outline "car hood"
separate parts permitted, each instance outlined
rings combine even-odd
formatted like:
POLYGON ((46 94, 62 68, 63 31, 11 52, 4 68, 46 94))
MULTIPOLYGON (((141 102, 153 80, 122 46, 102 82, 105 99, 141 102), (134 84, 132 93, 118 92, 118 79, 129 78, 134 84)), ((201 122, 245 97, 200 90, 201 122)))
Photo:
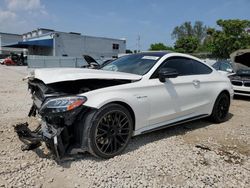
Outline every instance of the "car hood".
POLYGON ((234 52, 230 55, 231 60, 233 63, 234 69, 236 73, 233 77, 235 78, 233 79, 239 79, 243 80, 245 79, 249 80, 250 76, 250 49, 242 49, 234 52))
POLYGON ((42 81, 46 84, 47 84, 66 81, 83 80, 92 79, 104 79, 109 80, 113 79, 122 80, 127 80, 136 81, 141 79, 143 77, 140 75, 132 74, 128 73, 109 71, 94 69, 72 68, 46 68, 44 69, 36 69, 29 74, 27 78, 30 79, 38 79, 42 81))
POLYGON ((241 49, 243 50, 238 50, 234 52, 231 54, 230 55, 231 60, 234 64, 234 65, 237 70, 240 69, 249 69, 250 67, 250 49, 241 49))

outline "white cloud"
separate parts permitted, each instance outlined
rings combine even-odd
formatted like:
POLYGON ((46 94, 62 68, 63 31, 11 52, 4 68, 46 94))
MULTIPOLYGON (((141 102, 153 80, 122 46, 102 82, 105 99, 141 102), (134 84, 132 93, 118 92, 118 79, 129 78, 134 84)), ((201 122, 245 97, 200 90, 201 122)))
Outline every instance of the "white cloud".
POLYGON ((1 25, 7 22, 10 22, 16 19, 16 14, 13 12, 7 10, 7 11, 0 10, 0 23, 1 25))
POLYGON ((16 33, 20 33, 28 31, 27 30, 26 28, 30 25, 29 24, 26 20, 19 19, 19 18, 16 13, 8 10, 1 10, 0 8, 0 32, 16 33))
POLYGON ((8 9, 12 11, 16 11, 29 10, 29 11, 36 10, 41 10, 45 8, 41 3, 40 0, 5 0, 6 4, 8 9))
POLYGON ((27 13, 30 15, 37 16, 39 16, 39 14, 44 16, 48 16, 49 15, 47 11, 46 10, 45 6, 41 3, 41 0, 5 0, 5 3, 8 10, 13 12, 20 13, 24 14, 27 13))
POLYGON ((4 2, 4 6, 0 8, 0 31, 4 32, 8 32, 19 33, 26 32, 33 29, 37 27, 40 27, 39 22, 45 19, 45 20, 50 19, 50 16, 46 10, 45 6, 41 3, 41 0, 5 0, 4 2))

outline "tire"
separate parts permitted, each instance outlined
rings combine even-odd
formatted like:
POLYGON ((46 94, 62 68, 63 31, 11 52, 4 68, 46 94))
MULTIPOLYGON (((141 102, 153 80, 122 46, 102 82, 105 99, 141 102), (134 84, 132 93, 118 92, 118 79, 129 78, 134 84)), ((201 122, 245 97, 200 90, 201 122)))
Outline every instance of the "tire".
POLYGON ((220 123, 226 121, 227 119, 228 114, 230 105, 230 100, 229 96, 225 93, 221 93, 217 98, 214 105, 212 113, 210 117, 210 120, 216 123, 220 123))
POLYGON ((92 119, 89 123, 88 140, 88 148, 90 153, 98 157, 107 159, 113 157, 122 153, 128 144, 130 140, 132 134, 133 128, 133 121, 131 116, 128 110, 124 107, 120 105, 116 104, 108 104, 103 107, 96 112, 91 118, 92 119))

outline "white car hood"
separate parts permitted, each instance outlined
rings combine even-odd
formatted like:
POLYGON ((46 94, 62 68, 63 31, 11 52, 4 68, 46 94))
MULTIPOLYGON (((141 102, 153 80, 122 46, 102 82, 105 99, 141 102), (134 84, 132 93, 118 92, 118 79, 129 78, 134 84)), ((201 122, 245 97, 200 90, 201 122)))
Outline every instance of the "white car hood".
POLYGON ((74 68, 47 68, 43 69, 37 69, 32 72, 28 76, 29 79, 38 79, 42 81, 46 84, 67 81, 81 80, 88 79, 108 79, 106 80, 116 79, 129 80, 134 81, 139 80, 143 77, 142 76, 134 74, 120 72, 108 71, 94 69, 74 68))

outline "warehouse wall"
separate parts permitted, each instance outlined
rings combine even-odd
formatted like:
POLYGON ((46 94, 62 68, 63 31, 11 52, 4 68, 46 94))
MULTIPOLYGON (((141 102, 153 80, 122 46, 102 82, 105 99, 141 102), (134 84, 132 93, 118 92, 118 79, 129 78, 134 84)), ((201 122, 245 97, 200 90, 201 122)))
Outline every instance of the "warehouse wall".
POLYGON ((59 34, 54 37, 55 43, 55 54, 56 56, 60 56, 65 55, 75 57, 79 57, 85 54, 90 55, 95 58, 106 57, 110 57, 117 56, 121 53, 125 53, 126 49, 126 41, 124 40, 113 39, 98 37, 84 36, 76 34, 64 33, 57 33, 59 34), (113 44, 119 44, 119 49, 113 49, 113 44))
MULTIPOLYGON (((48 56, 52 56, 54 55, 53 53, 53 49, 54 51, 53 47, 36 46, 30 46, 28 49, 28 54, 31 55, 39 55, 48 56)), ((28 40, 26 37, 26 41, 33 41, 40 40, 53 39, 53 35, 50 33, 49 33, 46 35, 38 36, 33 38, 29 38, 28 40)))
POLYGON ((22 37, 23 36, 19 35, 4 33, 0 33, 0 54, 4 53, 4 52, 8 53, 12 51, 14 52, 16 51, 20 51, 20 49, 11 48, 1 47, 8 44, 17 43, 18 41, 22 41, 22 37))
MULTIPOLYGON (((40 35, 34 29, 34 31, 28 33, 21 36, 20 35, 2 34, 0 32, 0 45, 10 44, 13 43, 17 43, 18 41, 22 41, 22 39, 31 41, 34 40, 38 40, 49 39, 53 38, 53 47, 30 46, 28 49, 28 55, 59 56, 80 57, 83 55, 90 55, 96 59, 117 57, 119 53, 120 54, 124 54, 126 50, 126 41, 124 40, 115 39, 100 37, 86 36, 79 34, 75 33, 71 33, 59 32, 54 31, 40 35), (37 33, 34 37, 26 38, 33 33, 37 33)), ((15 48, 10 48, 13 49, 15 48)))
POLYGON ((35 46, 37 47, 29 47, 28 50, 28 54, 31 55, 38 55, 49 56, 53 56, 53 48, 45 47, 39 47, 35 46))

